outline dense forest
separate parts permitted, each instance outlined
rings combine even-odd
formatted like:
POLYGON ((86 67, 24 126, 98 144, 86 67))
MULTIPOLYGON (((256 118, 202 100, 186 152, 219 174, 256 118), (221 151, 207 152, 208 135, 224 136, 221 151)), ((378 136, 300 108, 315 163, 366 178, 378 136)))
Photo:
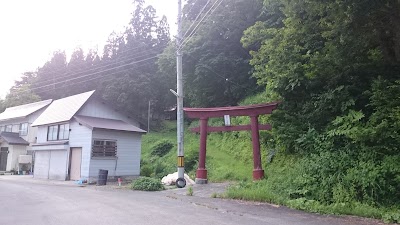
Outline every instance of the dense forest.
MULTIPOLYGON (((314 201, 325 205, 354 203, 399 210, 400 203, 400 2, 396 0, 367 1, 263 0, 187 0, 183 10, 184 37, 182 46, 177 46, 169 31, 169 26, 165 17, 157 18, 155 8, 146 5, 144 0, 135 0, 131 20, 123 33, 111 34, 102 52, 91 51, 86 54, 79 48, 68 58, 64 51, 55 52, 52 58, 37 70, 24 73, 21 80, 16 82, 5 99, 0 102, 1 108, 49 98, 55 99, 95 89, 98 96, 121 111, 140 119, 146 118, 148 105, 150 101, 154 121, 177 102, 168 89, 176 87, 176 72, 175 52, 177 48, 182 48, 184 55, 183 69, 186 106, 205 107, 239 105, 245 99, 253 96, 252 104, 280 100, 281 104, 271 117, 262 119, 272 124, 273 130, 261 134, 265 148, 282 156, 296 158, 296 171, 300 171, 287 186, 268 186, 289 193, 287 198, 300 199, 304 202, 314 201)), ((389 221, 400 220, 393 214, 389 221)))

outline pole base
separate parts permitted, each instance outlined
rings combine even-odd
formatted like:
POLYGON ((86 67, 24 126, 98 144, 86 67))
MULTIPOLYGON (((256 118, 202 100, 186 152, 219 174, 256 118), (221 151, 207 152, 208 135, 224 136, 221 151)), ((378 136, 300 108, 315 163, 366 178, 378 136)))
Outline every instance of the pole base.
POLYGON ((199 179, 203 179, 207 180, 207 169, 199 168, 198 168, 196 172, 196 179, 199 178, 199 179))
POLYGON ((206 179, 199 178, 195 178, 195 183, 198 184, 207 184, 208 182, 208 180, 206 179))
POLYGON ((264 170, 260 169, 254 169, 253 172, 253 180, 259 180, 264 178, 264 170))

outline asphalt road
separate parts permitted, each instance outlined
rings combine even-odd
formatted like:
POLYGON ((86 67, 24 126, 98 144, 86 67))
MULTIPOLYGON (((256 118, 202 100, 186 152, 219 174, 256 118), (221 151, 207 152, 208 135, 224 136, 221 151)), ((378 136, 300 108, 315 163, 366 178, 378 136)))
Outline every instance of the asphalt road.
POLYGON ((127 190, 117 190, 113 188, 101 187, 80 187, 70 182, 60 182, 38 181, 32 178, 20 179, 10 179, 0 175, 0 225, 88 225, 92 224, 99 225, 116 225, 133 224, 141 225, 164 224, 188 224, 193 225, 208 224, 241 224, 292 225, 345 225, 349 224, 360 225, 374 225, 382 223, 374 220, 351 217, 339 217, 311 214, 266 204, 192 196, 187 196, 173 190, 153 193, 127 190))

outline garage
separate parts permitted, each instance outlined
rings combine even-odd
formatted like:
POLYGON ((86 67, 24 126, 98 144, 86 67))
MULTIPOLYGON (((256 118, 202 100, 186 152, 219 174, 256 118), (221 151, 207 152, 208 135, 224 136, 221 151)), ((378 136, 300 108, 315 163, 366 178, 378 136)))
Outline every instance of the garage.
POLYGON ((67 151, 63 150, 42 150, 35 152, 35 166, 34 177, 37 178, 45 179, 62 180, 66 180, 66 169, 67 155, 67 151))

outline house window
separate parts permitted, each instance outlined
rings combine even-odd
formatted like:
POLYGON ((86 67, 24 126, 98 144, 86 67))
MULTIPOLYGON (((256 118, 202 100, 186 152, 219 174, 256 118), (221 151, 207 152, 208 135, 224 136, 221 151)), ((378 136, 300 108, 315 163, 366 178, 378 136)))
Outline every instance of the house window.
POLYGON ((117 142, 114 140, 99 140, 95 139, 94 141, 93 139, 92 152, 92 157, 116 157, 117 149, 117 142))
POLYGON ((1 132, 5 131, 5 127, 4 126, 0 126, 0 132, 1 132))
POLYGON ((62 140, 68 140, 69 138, 69 124, 63 124, 59 125, 59 138, 57 139, 62 140))
POLYGON ((24 136, 28 134, 28 123, 21 123, 20 126, 19 132, 20 136, 24 136))
POLYGON ((47 139, 48 141, 67 140, 69 139, 69 124, 61 124, 59 125, 53 125, 48 127, 48 132, 47 139))
POLYGON ((8 132, 12 132, 12 127, 14 126, 10 125, 6 125, 5 127, 5 131, 8 132))

